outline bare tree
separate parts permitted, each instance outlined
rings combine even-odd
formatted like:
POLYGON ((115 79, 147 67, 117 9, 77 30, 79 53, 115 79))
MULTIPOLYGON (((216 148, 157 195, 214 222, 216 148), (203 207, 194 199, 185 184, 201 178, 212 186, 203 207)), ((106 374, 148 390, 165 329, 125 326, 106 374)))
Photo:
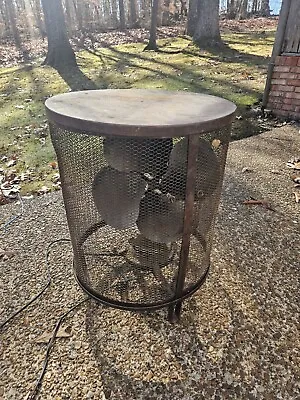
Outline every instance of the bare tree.
POLYGON ((138 26, 137 7, 136 0, 129 0, 130 14, 130 26, 134 28, 137 28, 138 26))
POLYGON ((236 4, 235 0, 227 0, 227 18, 230 19, 234 19, 236 15, 236 4))
POLYGON ((42 4, 45 20, 45 24, 48 42, 48 52, 44 64, 50 65, 58 70, 68 67, 76 67, 77 65, 74 51, 71 46, 67 35, 67 31, 64 16, 61 0, 42 0, 42 4))
POLYGON ((147 45, 144 50, 152 50, 157 51, 158 49, 156 39, 157 41, 157 24, 158 16, 159 0, 153 0, 152 4, 151 15, 151 19, 150 36, 149 41, 147 45))
POLYGON ((190 0, 189 3, 188 16, 187 23, 187 27, 186 31, 188 35, 193 36, 196 28, 198 17, 198 6, 199 0, 190 0))
POLYGON ((42 14, 41 5, 40 1, 35 1, 34 4, 35 9, 34 10, 34 14, 36 22, 36 25, 38 29, 39 33, 43 40, 45 39, 46 34, 44 26, 42 19, 42 14))
POLYGON ((119 12, 120 28, 121 30, 125 30, 126 28, 125 11, 124 0, 119 0, 119 12))
MULTIPOLYGON (((117 0, 111 0, 111 14, 112 22, 113 26, 118 26, 119 24, 118 13, 118 9, 117 0)), ((104 15, 104 12, 103 13, 104 15)))
POLYGON ((253 0, 252 4, 251 13, 252 15, 256 15, 258 12, 258 0, 253 0))
POLYGON ((260 11, 261 16, 266 17, 270 17, 270 1, 268 0, 261 0, 261 13, 260 11))
POLYGON ((162 15, 161 17, 162 25, 168 25, 170 21, 170 11, 169 9, 171 0, 163 0, 162 3, 162 11, 161 9, 162 15))
POLYGON ((197 11, 198 17, 197 22, 193 36, 193 41, 199 45, 210 46, 222 41, 221 40, 219 24, 219 0, 198 0, 198 6, 197 11))
POLYGON ((21 42, 20 35, 17 27, 16 20, 16 11, 15 4, 13 0, 5 0, 5 5, 6 13, 8 18, 7 18, 9 22, 10 30, 12 34, 16 45, 19 46, 20 46, 21 42))
POLYGON ((242 20, 247 18, 248 12, 247 14, 248 4, 248 0, 240 0, 240 1, 237 14, 236 15, 236 19, 242 20))

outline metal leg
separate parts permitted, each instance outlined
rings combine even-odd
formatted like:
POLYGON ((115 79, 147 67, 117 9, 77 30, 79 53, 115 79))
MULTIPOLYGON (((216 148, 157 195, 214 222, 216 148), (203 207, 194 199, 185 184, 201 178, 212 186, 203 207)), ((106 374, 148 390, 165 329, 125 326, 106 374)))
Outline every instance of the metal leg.
POLYGON ((182 301, 181 301, 177 303, 176 302, 175 309, 175 314, 178 320, 180 319, 180 317, 182 306, 182 301))
POLYGON ((174 305, 175 304, 173 304, 168 307, 168 318, 169 322, 173 324, 178 323, 180 319, 180 315, 182 306, 182 301, 179 302, 174 305))

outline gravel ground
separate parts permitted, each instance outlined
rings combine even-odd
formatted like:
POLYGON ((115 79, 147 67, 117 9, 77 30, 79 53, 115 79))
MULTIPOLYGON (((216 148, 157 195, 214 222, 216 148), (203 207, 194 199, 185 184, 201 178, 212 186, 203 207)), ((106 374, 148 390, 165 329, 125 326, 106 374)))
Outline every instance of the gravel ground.
MULTIPOLYGON (((211 271, 205 285, 191 298, 184 302, 181 324, 173 325, 166 321, 166 310, 150 313, 133 313, 104 307, 89 300, 68 316, 62 325, 70 335, 56 340, 38 398, 43 400, 78 399, 170 399, 174 400, 223 399, 283 399, 287 400, 300 399, 299 290, 299 207, 292 194, 294 189, 286 163, 291 157, 299 155, 300 141, 299 127, 288 125, 257 136, 233 143, 230 150, 222 200, 217 221, 211 271), (259 205, 253 206, 241 204, 251 198, 268 200, 275 212, 259 205)), ((41 370, 47 345, 35 341, 44 331, 51 332, 60 316, 75 302, 84 297, 72 275, 72 255, 69 243, 58 243, 52 247, 50 257, 52 284, 42 297, 5 327, 1 333, 0 354, 0 399, 11 400, 26 399, 41 370)), ((68 235, 61 193, 56 193, 25 201, 24 215, 3 232, 0 246, 5 252, 0 261, 0 321, 4 321, 10 314, 37 293, 46 281, 45 248, 51 241, 68 235)), ((0 207, 0 222, 4 221, 18 211, 18 203, 0 207)))

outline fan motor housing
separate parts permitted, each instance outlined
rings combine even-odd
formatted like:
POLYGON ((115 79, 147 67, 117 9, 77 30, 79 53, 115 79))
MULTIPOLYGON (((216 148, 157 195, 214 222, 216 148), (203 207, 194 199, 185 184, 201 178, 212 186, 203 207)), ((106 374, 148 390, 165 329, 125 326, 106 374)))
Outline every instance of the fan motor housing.
POLYGON ((51 137, 57 156, 62 186, 62 190, 74 255, 74 273, 81 287, 91 296, 105 304, 124 309, 140 310, 155 309, 169 305, 169 320, 178 318, 182 300, 197 290, 203 283, 209 270, 214 220, 216 215, 220 198, 231 125, 236 108, 233 103, 213 96, 182 92, 131 89, 127 90, 104 90, 75 92, 54 96, 46 101, 46 109, 49 121, 51 137))

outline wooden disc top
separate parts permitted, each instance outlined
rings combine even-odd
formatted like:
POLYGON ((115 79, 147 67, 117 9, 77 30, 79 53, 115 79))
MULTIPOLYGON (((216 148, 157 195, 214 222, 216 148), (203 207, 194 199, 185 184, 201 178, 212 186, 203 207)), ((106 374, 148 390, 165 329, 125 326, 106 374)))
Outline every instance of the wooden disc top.
POLYGON ((232 122, 237 107, 231 102, 214 96, 185 92, 154 90, 130 89, 113 89, 111 90, 96 90, 73 92, 57 95, 47 100, 45 104, 48 117, 51 122, 71 131, 82 131, 92 135, 110 135, 133 136, 164 137, 186 136, 191 134, 208 132, 228 126, 232 122))

